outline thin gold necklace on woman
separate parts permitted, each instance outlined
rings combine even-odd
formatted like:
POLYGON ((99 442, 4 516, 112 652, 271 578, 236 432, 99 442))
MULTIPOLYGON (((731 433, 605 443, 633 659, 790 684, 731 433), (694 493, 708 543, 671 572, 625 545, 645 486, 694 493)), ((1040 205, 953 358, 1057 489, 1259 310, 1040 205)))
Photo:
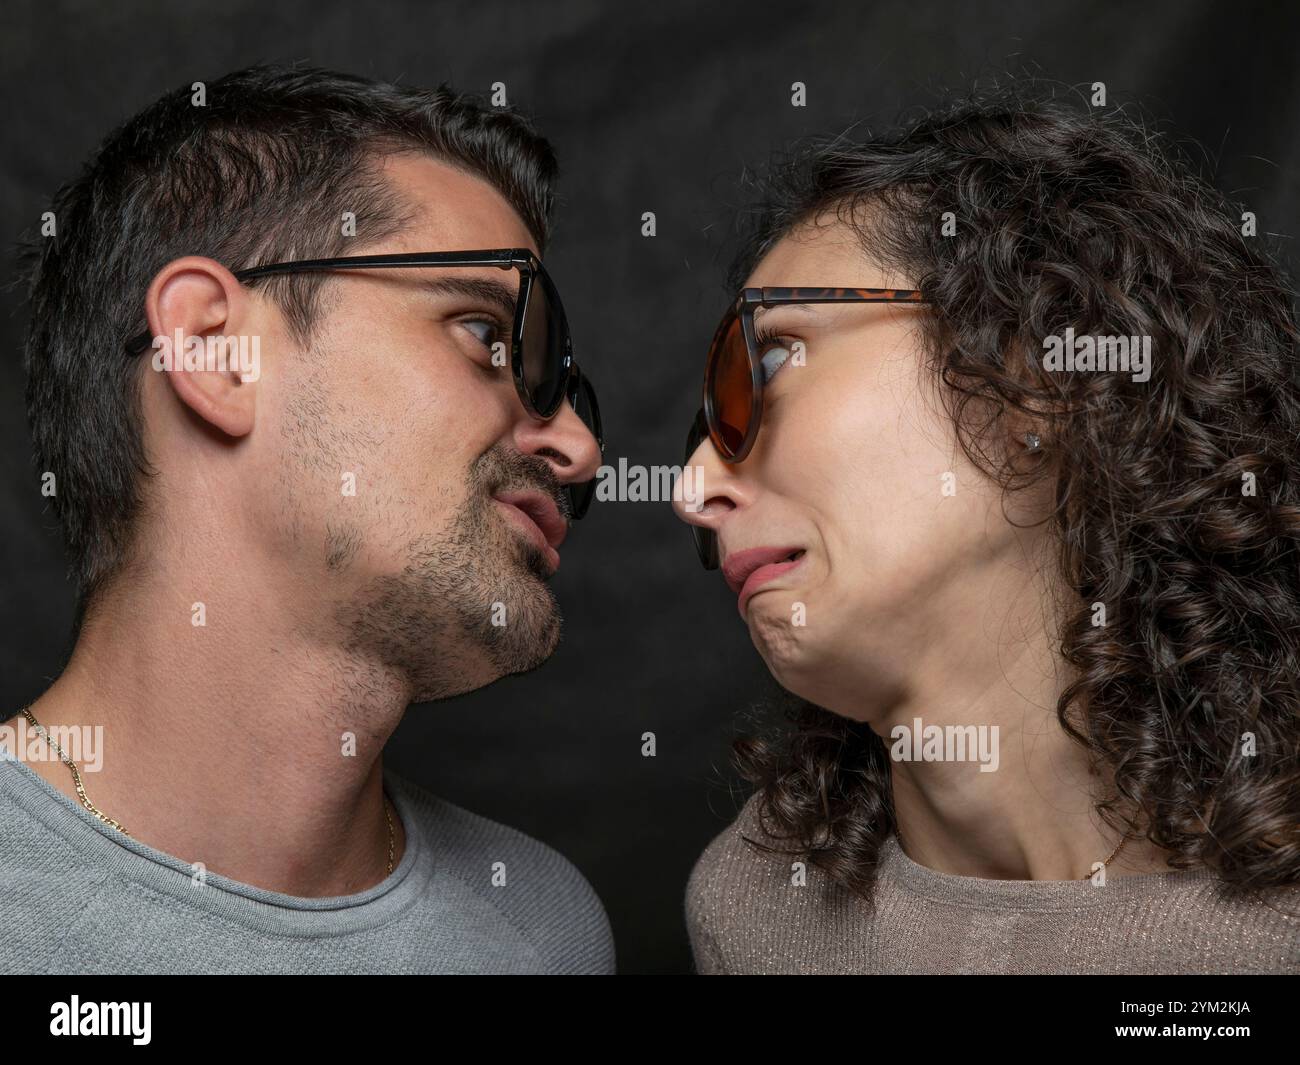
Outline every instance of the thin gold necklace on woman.
MULTIPOLYGON (((1103 861, 1102 866, 1104 869, 1113 860, 1128 842, 1130 837, 1127 833, 1112 852, 1108 858, 1103 861)), ((1079 879, 1086 881, 1091 880, 1096 872, 1084 876, 1079 879)))
MULTIPOLYGON (((130 838, 131 834, 125 829, 121 823, 103 814, 89 799, 76 763, 63 749, 43 725, 39 723, 28 709, 24 708, 20 712, 71 772, 78 797, 85 808, 98 819, 130 838)), ((383 797, 383 805, 388 832, 387 872, 390 876, 394 869, 395 845, 395 832, 389 809, 389 801, 385 793, 383 797)))

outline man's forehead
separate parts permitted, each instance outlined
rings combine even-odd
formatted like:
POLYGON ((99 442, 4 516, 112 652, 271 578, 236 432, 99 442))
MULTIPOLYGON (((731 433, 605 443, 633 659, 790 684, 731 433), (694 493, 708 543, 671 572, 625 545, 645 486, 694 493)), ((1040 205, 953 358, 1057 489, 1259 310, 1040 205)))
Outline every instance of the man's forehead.
POLYGON ((391 251, 445 251, 523 247, 537 253, 536 243, 518 214, 500 192, 484 179, 426 155, 400 154, 387 157, 383 164, 383 175, 413 214, 401 232, 392 236, 391 251))

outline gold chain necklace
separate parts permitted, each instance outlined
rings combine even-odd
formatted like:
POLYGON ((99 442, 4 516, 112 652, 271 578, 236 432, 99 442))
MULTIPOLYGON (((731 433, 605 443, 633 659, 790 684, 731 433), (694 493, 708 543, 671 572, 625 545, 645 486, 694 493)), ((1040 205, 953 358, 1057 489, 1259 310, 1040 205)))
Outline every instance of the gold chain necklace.
MULTIPOLYGON (((1126 834, 1107 859, 1104 860, 1102 864, 1103 868, 1107 867, 1123 848, 1129 840, 1130 836, 1126 834)), ((1079 878, 1085 881, 1091 880, 1095 873, 1079 878)))
MULTIPOLYGON (((70 770, 72 774, 76 791, 83 806, 99 820, 109 825, 130 838, 130 834, 121 823, 105 815, 91 803, 86 793, 79 770, 74 761, 63 749, 43 725, 39 723, 27 708, 23 708, 20 712, 31 725, 70 770)), ((390 876, 394 869, 395 845, 395 832, 389 809, 390 802, 384 794, 383 805, 388 832, 387 872, 390 876)))

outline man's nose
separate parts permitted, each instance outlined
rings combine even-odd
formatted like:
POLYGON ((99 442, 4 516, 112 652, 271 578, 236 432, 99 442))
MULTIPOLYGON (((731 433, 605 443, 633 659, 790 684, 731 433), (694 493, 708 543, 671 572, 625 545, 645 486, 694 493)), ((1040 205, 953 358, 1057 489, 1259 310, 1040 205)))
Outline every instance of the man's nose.
POLYGON ((595 478, 602 461, 600 448, 594 436, 569 403, 565 401, 555 416, 544 422, 530 417, 520 418, 514 433, 514 444, 521 454, 539 457, 548 462, 558 480, 564 485, 584 483, 595 478))

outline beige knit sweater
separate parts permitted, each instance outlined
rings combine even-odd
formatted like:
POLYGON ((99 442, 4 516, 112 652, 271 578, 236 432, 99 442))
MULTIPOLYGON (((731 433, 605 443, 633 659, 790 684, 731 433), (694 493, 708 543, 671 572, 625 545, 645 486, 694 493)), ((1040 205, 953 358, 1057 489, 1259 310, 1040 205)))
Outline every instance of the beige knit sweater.
POLYGON ((735 822, 707 847, 690 876, 686 902, 688 928, 698 970, 703 974, 848 973, 1067 973, 1300 973, 1300 886, 1276 892, 1268 903, 1219 899, 1214 875, 1207 870, 1111 877, 1103 888, 1086 881, 1025 881, 991 880, 937 872, 910 860, 892 835, 882 849, 873 915, 864 905, 809 866, 806 886, 794 886, 793 856, 766 854, 747 845, 741 835, 771 843, 758 826, 752 796, 735 822))

